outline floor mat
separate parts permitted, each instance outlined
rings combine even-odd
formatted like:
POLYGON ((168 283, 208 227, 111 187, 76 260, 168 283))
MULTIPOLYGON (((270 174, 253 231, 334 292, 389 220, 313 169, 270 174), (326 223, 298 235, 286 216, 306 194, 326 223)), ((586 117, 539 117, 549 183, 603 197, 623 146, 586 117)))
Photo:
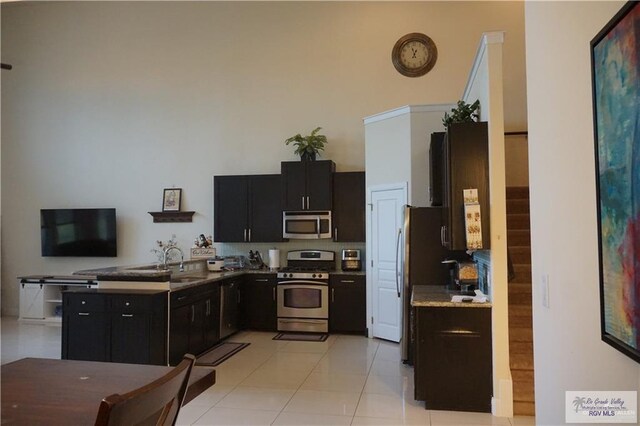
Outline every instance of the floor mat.
POLYGON ((196 365, 203 366, 217 366, 237 353, 249 345, 250 343, 223 342, 215 346, 208 351, 197 357, 196 361, 196 365))
POLYGON ((272 340, 302 341, 323 342, 327 340, 329 334, 304 333, 280 333, 275 336, 272 340))

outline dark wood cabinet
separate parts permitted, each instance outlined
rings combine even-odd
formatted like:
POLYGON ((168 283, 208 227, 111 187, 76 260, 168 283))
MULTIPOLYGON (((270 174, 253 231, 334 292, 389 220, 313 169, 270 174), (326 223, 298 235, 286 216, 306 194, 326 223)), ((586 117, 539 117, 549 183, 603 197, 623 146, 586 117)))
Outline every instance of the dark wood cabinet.
POLYGON ((277 283, 276 274, 249 274, 245 278, 241 291, 241 305, 240 309, 243 328, 247 328, 252 330, 271 331, 277 331, 277 310, 276 287, 277 283))
POLYGON ((69 359, 144 364, 166 364, 167 292, 150 291, 145 294, 121 293, 88 289, 63 292, 63 301, 62 359, 69 359))
POLYGON ((439 307, 415 307, 416 327, 416 344, 414 365, 415 399, 425 401, 426 409, 487 412, 491 412, 492 382, 491 313, 491 308, 439 307))
POLYGON ((490 249, 490 218, 488 136, 486 122, 471 122, 469 123, 455 123, 450 125, 445 135, 443 152, 443 188, 444 192, 442 197, 443 215, 442 241, 444 246, 451 250, 463 250, 467 249, 466 240, 463 189, 478 189, 478 197, 480 205, 483 249, 490 249))
POLYGON ((169 364, 174 365, 180 362, 186 353, 197 355, 207 350, 219 341, 219 310, 220 288, 218 283, 211 283, 171 293, 171 309, 169 329, 169 364))
POLYGON ((282 241, 281 175, 242 175, 240 176, 214 176, 214 238, 216 242, 273 242, 282 241))
POLYGON ((334 231, 333 236, 334 241, 339 242, 365 242, 365 205, 366 201, 365 184, 365 172, 340 172, 333 175, 333 207, 332 216, 334 231))
POLYGON ((330 276, 329 328, 331 332, 366 333, 366 280, 364 275, 359 275, 335 274, 330 276))
POLYGON ((335 163, 330 160, 323 160, 319 161, 281 162, 282 188, 282 209, 294 211, 305 210, 332 210, 332 180, 335 169, 335 163))

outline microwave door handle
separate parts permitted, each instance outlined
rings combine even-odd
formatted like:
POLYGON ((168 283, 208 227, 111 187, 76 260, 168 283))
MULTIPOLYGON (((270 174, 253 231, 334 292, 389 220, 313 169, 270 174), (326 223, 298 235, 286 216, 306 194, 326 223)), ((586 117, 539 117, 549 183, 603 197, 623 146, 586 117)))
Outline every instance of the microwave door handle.
POLYGON ((316 219, 317 229, 317 235, 318 239, 320 238, 321 230, 321 221, 319 215, 316 219))

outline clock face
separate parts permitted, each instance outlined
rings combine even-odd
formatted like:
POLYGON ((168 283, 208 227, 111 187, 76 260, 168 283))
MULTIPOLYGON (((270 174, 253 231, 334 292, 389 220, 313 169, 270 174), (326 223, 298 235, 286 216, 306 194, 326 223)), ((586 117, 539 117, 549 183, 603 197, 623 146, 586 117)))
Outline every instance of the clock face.
POLYGON ((417 77, 427 74, 433 67, 437 59, 437 49, 434 42, 426 35, 419 33, 412 33, 404 36, 397 41, 392 52, 392 61, 396 69, 402 74, 409 77, 417 77))
POLYGON ((429 53, 426 45, 418 40, 410 40, 401 47, 400 58, 401 61, 404 66, 409 69, 418 69, 426 64, 429 58, 429 53))

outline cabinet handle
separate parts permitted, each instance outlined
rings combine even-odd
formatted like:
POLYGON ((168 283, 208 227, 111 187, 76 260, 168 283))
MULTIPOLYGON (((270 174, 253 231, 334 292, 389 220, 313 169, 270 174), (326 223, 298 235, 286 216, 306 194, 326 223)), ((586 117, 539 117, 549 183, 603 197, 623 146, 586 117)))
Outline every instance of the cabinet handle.
POLYGON ((78 315, 81 316, 88 316, 91 314, 87 312, 79 312, 78 315))
POLYGON ((206 302, 206 316, 209 316, 210 314, 210 299, 207 299, 206 302))
POLYGON ((273 295, 273 301, 276 301, 276 287, 273 287, 272 291, 273 295))
POLYGON ((247 242, 247 230, 245 227, 244 232, 244 237, 243 235, 244 242, 247 242))
POLYGON ((255 279, 256 282, 268 282, 268 279, 255 279))
POLYGON ((133 314, 122 314, 121 316, 126 318, 130 318, 134 316, 133 314))
POLYGON ((309 204, 310 206, 309 200, 309 196, 307 196, 306 199, 307 210, 309 210, 310 209, 309 204))
POLYGON ((331 292, 331 302, 333 303, 335 300, 335 289, 332 289, 331 292))
POLYGON ((187 296, 179 296, 177 299, 177 301, 181 301, 187 298, 187 296))
POLYGON ((249 228, 248 231, 248 241, 251 242, 251 228, 249 228))
POLYGON ((191 307, 191 322, 193 323, 195 320, 195 308, 193 304, 191 307))
POLYGON ((302 210, 305 210, 305 198, 304 196, 300 198, 302 198, 302 210))
POLYGON ((341 280, 342 283, 353 283, 356 281, 354 280, 341 280))
POLYGON ((334 229, 334 241, 337 242, 338 240, 338 229, 336 226, 334 229))

